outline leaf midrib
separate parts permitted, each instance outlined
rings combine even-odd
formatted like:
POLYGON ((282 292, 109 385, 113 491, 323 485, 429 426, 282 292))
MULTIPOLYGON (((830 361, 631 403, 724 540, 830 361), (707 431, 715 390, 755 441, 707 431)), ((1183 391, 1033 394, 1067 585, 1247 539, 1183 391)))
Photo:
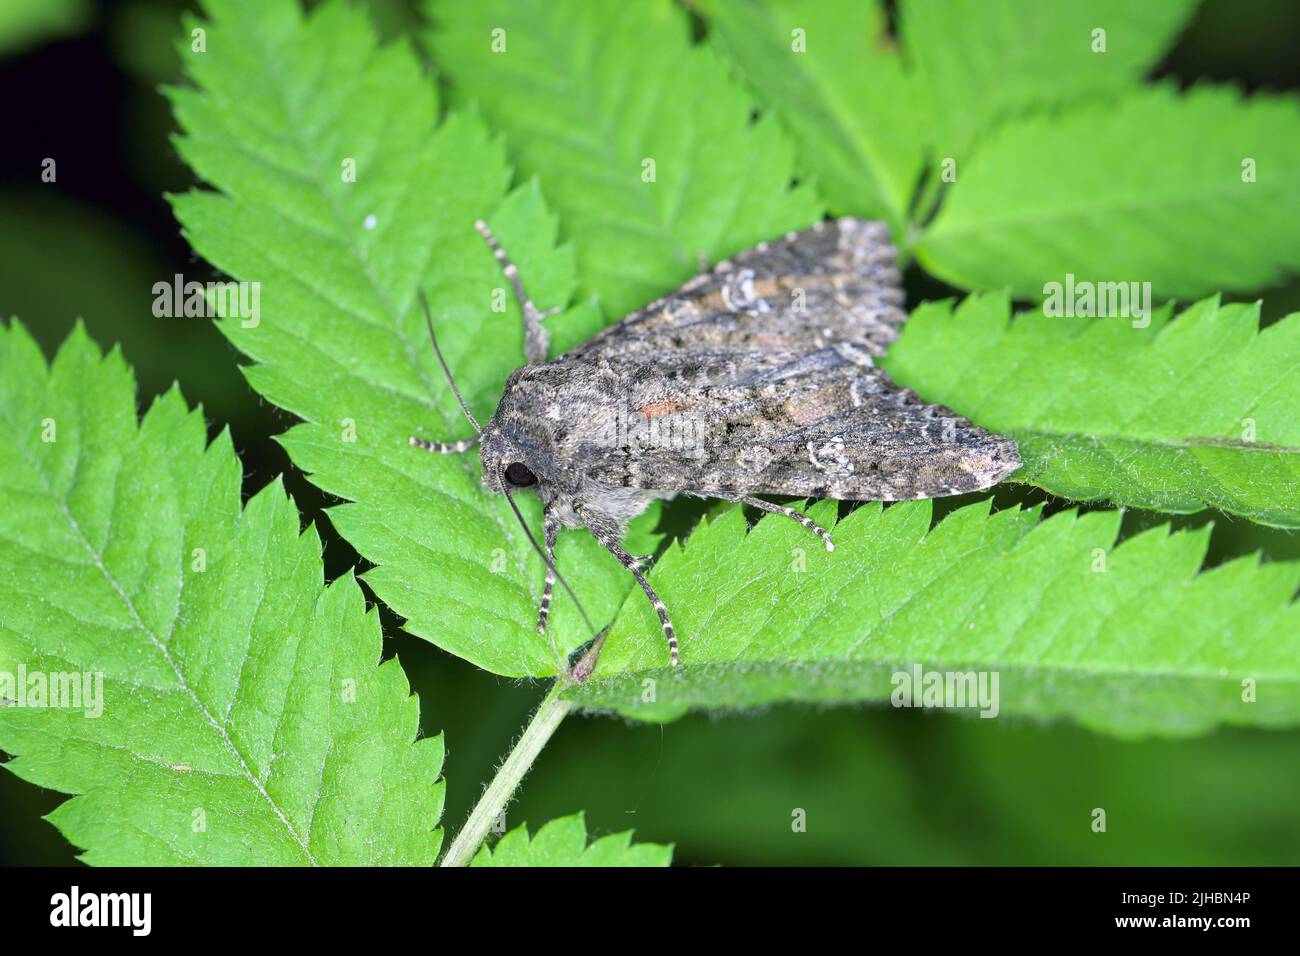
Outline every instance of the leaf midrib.
MULTIPOLYGON (((215 733, 223 746, 235 759, 243 777, 261 795, 312 866, 319 865, 307 844, 274 798, 266 789, 233 739, 219 723, 187 680, 183 671, 159 637, 145 623, 128 595, 104 563, 102 555, 94 548, 67 504, 51 487, 38 459, 33 458, 20 441, 15 443, 37 477, 48 499, 56 505, 67 519, 71 529, 133 620, 136 629, 145 635, 176 678, 178 688, 188 696, 192 704, 215 733)), ((79 456, 73 471, 73 485, 80 471, 79 456)), ((120 466, 114 470, 114 481, 120 473, 120 466)), ((13 426, 13 421, 6 416, 8 425, 13 426)))
MULTIPOLYGON (((817 657, 797 659, 763 659, 715 658, 699 662, 696 666, 713 670, 738 668, 750 674, 757 668, 785 669, 792 673, 809 668, 821 669, 841 665, 853 667, 882 667, 920 664, 925 668, 997 670, 1001 673, 1020 671, 1040 673, 1045 671, 1073 678, 1137 678, 1153 680, 1209 680, 1236 683, 1235 674, 1223 675, 1219 667, 1175 671, 1149 668, 1123 668, 1110 665, 1093 668, 1076 665, 1054 665, 1049 667, 1023 662, 1008 665, 997 660, 977 661, 966 658, 941 661, 898 658, 848 659, 841 657, 817 657)), ((603 687, 660 675, 670 683, 675 672, 663 667, 623 669, 605 678, 594 676, 584 685, 576 685, 571 695, 581 700, 584 687, 596 694, 603 687)), ((1300 688, 1300 675, 1270 673, 1251 667, 1249 676, 1300 688)), ((692 665, 684 661, 681 670, 689 674, 692 665)))
POLYGON ((1021 428, 1009 428, 1005 431, 1013 437, 1020 435, 1027 435, 1065 441, 1120 442, 1184 450, 1207 448, 1250 454, 1300 455, 1300 446, 1279 445, 1263 442, 1249 442, 1213 436, 1178 439, 1156 438, 1133 434, 1120 434, 1107 432, 1065 431, 1037 427, 1033 425, 1021 428))
MULTIPOLYGON (((535 129, 557 141, 576 146, 580 141, 586 153, 603 162, 605 171, 621 168, 620 158, 613 150, 611 144, 617 140, 616 129, 608 125, 608 113, 592 95, 588 85, 574 86, 572 72, 567 70, 562 73, 558 90, 574 108, 574 114, 598 119, 601 127, 597 131, 592 123, 558 131, 533 125, 535 129), (574 138, 565 136, 575 129, 581 133, 580 138, 569 143, 574 138)), ((635 204, 645 213, 642 222, 649 227, 642 231, 649 237, 662 241, 683 264, 694 260, 668 228, 668 224, 643 190, 632 187, 622 189, 623 194, 634 197, 635 204)), ((578 50, 570 35, 557 33, 558 26, 549 15, 538 18, 538 30, 545 36, 541 42, 551 49, 578 50)), ((525 88, 533 86, 533 79, 523 73, 511 78, 525 88)), ((674 204, 678 205, 686 191, 686 180, 682 180, 682 189, 675 191, 674 204)), ((624 221, 616 224, 626 230, 630 224, 624 221)), ((466 93, 470 91, 464 81, 459 84, 466 93)), ((698 141, 698 136, 692 136, 692 149, 698 141)), ((618 91, 620 96, 626 96, 626 89, 618 91)), ((616 177, 615 181, 621 184, 624 180, 616 177)))
MULTIPOLYGON (((814 90, 819 91, 830 108, 827 112, 834 125, 836 133, 861 160, 870 179, 887 206, 887 213, 891 223, 903 230, 910 225, 906 212, 906 202, 899 202, 885 171, 887 166, 871 138, 857 136, 845 117, 853 116, 853 111, 844 106, 840 96, 813 71, 801 68, 801 72, 808 77, 814 90)), ((904 85, 913 81, 902 69, 901 64, 894 64, 904 85)))

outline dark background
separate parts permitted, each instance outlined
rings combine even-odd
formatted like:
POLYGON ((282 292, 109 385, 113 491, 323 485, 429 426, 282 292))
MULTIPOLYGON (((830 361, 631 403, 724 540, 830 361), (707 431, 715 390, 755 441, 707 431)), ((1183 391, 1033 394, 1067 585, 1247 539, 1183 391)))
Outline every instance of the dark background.
MULTIPOLYGON (((1227 730, 1192 740, 1120 741, 1059 724, 1010 719, 990 721, 913 711, 783 706, 752 715, 695 715, 660 728, 605 718, 570 718, 546 750, 509 813, 511 826, 584 810, 595 834, 635 828, 642 839, 676 843, 678 863, 1278 864, 1300 862, 1300 733, 1227 730), (1089 828, 1092 807, 1106 808, 1110 830, 1099 836, 1089 828), (794 809, 807 811, 807 832, 791 832, 794 809)), ((170 144, 174 124, 159 85, 180 82, 174 45, 184 4, 158 0, 93 3, 45 0, 31 5, 46 22, 19 33, 0 19, 0 317, 19 316, 51 353, 79 315, 102 346, 120 342, 139 379, 141 407, 177 379, 190 403, 202 403, 213 430, 230 424, 251 493, 282 472, 307 521, 319 523, 329 577, 360 561, 320 515, 326 499, 293 469, 274 439, 292 419, 258 399, 239 375, 240 356, 206 320, 153 318, 151 286, 177 272, 201 281, 213 275, 181 238, 163 193, 187 190, 195 181, 170 144), (57 158, 57 184, 40 182, 41 159, 57 158)), ((398 655, 421 699, 424 732, 448 734, 446 827, 453 834, 543 691, 541 685, 496 678, 401 632, 385 611, 386 653, 398 655)), ((1235 82, 1250 90, 1300 89, 1300 4, 1290 0, 1209 0, 1156 74, 1189 83, 1202 79, 1235 82)), ((0 863, 72 864, 75 852, 51 826, 37 820, 64 799, 0 772, 0 863)), ((1216 525, 1211 561, 1260 549, 1271 559, 1300 557, 1300 537, 1221 515, 1198 515, 1174 523, 1216 525)), ((407 31, 420 22, 407 2, 372 0, 375 19, 385 36, 407 31)), ((1266 318, 1300 309, 1300 291, 1295 284, 1265 293, 1266 318)), ((913 270, 906 278, 910 303, 955 292, 913 270)), ((1129 512, 1126 531, 1169 520, 1166 516, 1129 512)), ((1000 504, 1035 496, 1015 489, 998 491, 1000 504)))

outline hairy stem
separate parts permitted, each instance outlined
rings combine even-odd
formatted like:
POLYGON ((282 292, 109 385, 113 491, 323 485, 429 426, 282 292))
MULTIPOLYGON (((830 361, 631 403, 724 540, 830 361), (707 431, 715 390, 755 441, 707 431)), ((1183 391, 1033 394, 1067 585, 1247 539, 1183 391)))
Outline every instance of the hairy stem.
POLYGON ((445 867, 464 866, 468 864, 536 758, 573 705, 559 695, 569 685, 562 679, 557 681, 540 705, 513 748, 491 781, 443 858, 441 865, 445 867))

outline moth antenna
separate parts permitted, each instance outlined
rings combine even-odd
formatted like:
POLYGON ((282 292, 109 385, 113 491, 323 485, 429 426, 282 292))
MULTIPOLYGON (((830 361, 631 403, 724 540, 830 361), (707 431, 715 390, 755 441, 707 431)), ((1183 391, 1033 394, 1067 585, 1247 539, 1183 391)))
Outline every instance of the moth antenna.
POLYGON ((490 249, 512 287, 523 314, 525 329, 525 357, 529 364, 546 362, 549 337, 542 325, 542 319, 561 310, 560 305, 543 313, 539 310, 526 293, 518 269, 512 262, 484 220, 480 219, 475 222, 475 227, 490 249))
POLYGON ((508 503, 514 513, 530 544, 573 601, 586 626, 595 639, 600 636, 585 611, 573 590, 555 566, 554 562, 547 556, 535 538, 514 501, 503 480, 500 485, 508 503))
POLYGON ((451 454, 465 452, 478 444, 480 438, 465 439, 454 442, 432 442, 412 435, 408 440, 411 446, 418 447, 437 454, 451 454))
POLYGON ((482 429, 461 394, 455 382, 449 367, 439 347, 433 325, 430 312, 424 292, 420 288, 418 295, 423 310, 431 340, 436 356, 443 370, 449 385, 460 405, 465 415, 478 434, 482 435, 482 429))

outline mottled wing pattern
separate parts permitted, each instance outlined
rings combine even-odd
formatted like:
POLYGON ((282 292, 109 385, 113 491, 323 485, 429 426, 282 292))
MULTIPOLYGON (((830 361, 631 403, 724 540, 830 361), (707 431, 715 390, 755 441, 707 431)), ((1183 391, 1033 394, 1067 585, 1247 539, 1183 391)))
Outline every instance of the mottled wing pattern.
POLYGON ((895 252, 883 223, 840 218, 747 250, 623 320, 546 367, 566 379, 593 383, 580 419, 564 421, 561 443, 590 479, 605 485, 665 493, 684 491, 719 496, 770 494, 857 500, 894 500, 951 495, 989 487, 1020 466, 1015 442, 978 428, 945 407, 922 402, 912 391, 898 388, 873 362, 896 337, 905 316, 895 252))
POLYGON ((806 353, 832 346, 882 356, 906 317, 895 251, 884 223, 845 218, 816 225, 757 246, 715 266, 671 294, 644 307, 566 354, 562 359, 672 360, 673 356, 761 352, 806 353))
POLYGON ((923 403, 912 390, 898 388, 884 372, 833 347, 805 354, 765 353, 701 356, 674 363, 598 362, 603 394, 611 396, 604 410, 576 423, 565 444, 579 451, 588 477, 603 484, 669 493, 679 491, 718 496, 769 494, 852 500, 898 500, 951 495, 987 488, 1013 472, 1020 464, 1015 443, 976 426, 942 406, 923 403))

